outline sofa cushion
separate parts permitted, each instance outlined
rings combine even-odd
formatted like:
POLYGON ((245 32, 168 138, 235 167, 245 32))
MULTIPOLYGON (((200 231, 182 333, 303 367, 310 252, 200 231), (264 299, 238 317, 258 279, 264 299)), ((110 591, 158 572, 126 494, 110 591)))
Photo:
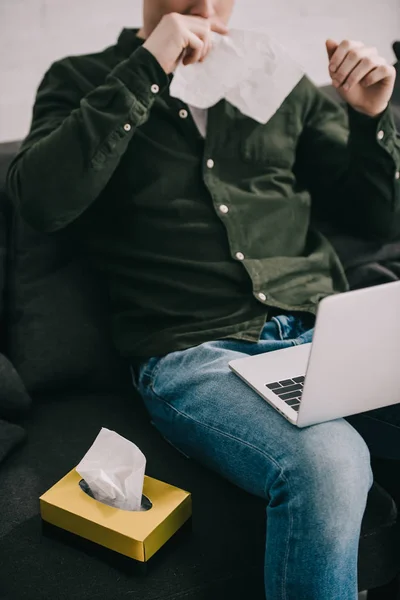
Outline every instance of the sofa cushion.
POLYGON ((52 236, 36 232, 21 219, 17 209, 5 195, 4 185, 7 168, 18 149, 19 143, 0 144, 0 258, 0 298, 4 287, 2 261, 5 254, 5 244, 8 240, 6 312, 7 330, 5 336, 0 336, 0 350, 2 338, 6 337, 7 354, 23 380, 28 391, 69 389, 93 391, 126 389, 129 385, 128 368, 117 355, 111 343, 106 293, 104 284, 75 249, 71 240, 64 232, 52 236), (6 241, 6 230, 11 233, 6 241))
POLYGON ((0 352, 5 351, 6 347, 6 331, 7 315, 4 314, 4 310, 7 305, 7 301, 5 297, 8 291, 6 288, 7 273, 9 268, 7 247, 9 243, 9 234, 11 214, 11 207, 10 202, 4 190, 7 170, 11 159, 18 150, 20 142, 12 142, 10 143, 0 144, 0 352))
POLYGON ((29 392, 41 390, 56 391, 69 389, 85 391, 97 391, 126 389, 129 384, 128 367, 116 353, 111 339, 107 293, 105 283, 98 278, 78 250, 66 231, 51 235, 36 232, 20 218, 18 211, 14 206, 14 217, 11 238, 11 264, 9 286, 8 347, 9 357, 20 374, 29 392))
POLYGON ((23 441, 26 437, 26 433, 24 429, 18 425, 7 422, 0 419, 0 464, 11 450, 23 441))
POLYGON ((0 145, 0 190, 4 192, 4 185, 8 168, 11 161, 13 157, 17 152, 21 144, 18 140, 14 142, 2 143, 0 145))
POLYGON ((18 420, 24 417, 31 404, 31 400, 19 375, 11 363, 4 355, 0 353, 0 464, 12 449, 25 439, 25 431, 18 425, 7 422, 9 420, 18 420), (2 420, 7 418, 7 421, 2 420))
POLYGON ((18 373, 7 357, 0 353, 0 418, 11 419, 18 419, 25 414, 31 405, 31 399, 18 373))
POLYGON ((10 203, 4 191, 4 183, 9 163, 19 146, 19 142, 14 143, 0 144, 0 462, 8 455, 10 451, 25 439, 26 433, 22 427, 8 422, 2 419, 21 419, 31 405, 31 400, 19 375, 7 357, 1 351, 6 351, 7 339, 7 327, 8 315, 3 311, 6 305, 5 296, 8 292, 5 286, 9 269, 9 258, 7 250, 9 239, 9 232, 11 213, 10 203))
POLYGON ((128 368, 117 355, 111 342, 108 324, 107 296, 104 285, 75 250, 71 240, 62 232, 57 237, 36 232, 20 219, 17 207, 13 206, 4 189, 5 177, 9 164, 20 146, 19 142, 0 144, 0 316, 2 312, 2 300, 5 280, 3 264, 8 243, 6 296, 5 297, 7 330, 2 331, 0 322, 0 350, 6 348, 7 354, 30 392, 38 390, 80 389, 89 391, 126 389, 129 384, 128 368))

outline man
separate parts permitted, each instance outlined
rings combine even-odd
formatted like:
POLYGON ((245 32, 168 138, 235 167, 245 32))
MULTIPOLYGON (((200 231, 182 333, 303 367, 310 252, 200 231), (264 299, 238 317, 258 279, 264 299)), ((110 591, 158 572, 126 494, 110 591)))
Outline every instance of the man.
POLYGON ((123 30, 117 44, 98 54, 66 58, 53 64, 38 89, 31 130, 9 171, 8 184, 27 222, 48 233, 63 229, 80 242, 109 282, 115 343, 121 354, 131 359, 133 379, 157 428, 165 438, 185 454, 202 462, 239 486, 266 499, 268 519, 264 583, 268 600, 354 600, 357 596, 357 556, 360 527, 372 478, 369 447, 347 418, 301 429, 293 427, 228 369, 228 360, 310 341, 318 302, 325 296, 348 289, 343 269, 329 242, 310 226, 310 208, 352 230, 384 241, 393 235, 393 222, 400 209, 400 153, 389 106, 395 78, 394 69, 371 48, 357 42, 327 40, 328 68, 334 84, 348 105, 348 116, 304 77, 269 122, 260 126, 223 100, 207 112, 194 110, 168 95, 172 74, 181 58, 188 64, 207 59, 212 31, 225 35, 234 0, 144 0, 144 25, 139 31, 123 30))

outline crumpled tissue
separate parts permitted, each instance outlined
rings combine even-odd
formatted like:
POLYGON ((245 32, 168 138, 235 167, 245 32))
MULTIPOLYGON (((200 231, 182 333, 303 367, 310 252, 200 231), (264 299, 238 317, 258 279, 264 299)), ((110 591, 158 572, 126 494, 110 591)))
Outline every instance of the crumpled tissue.
POLYGON ((305 71, 289 54, 281 44, 264 31, 237 29, 230 29, 229 34, 223 35, 212 32, 213 47, 204 61, 185 66, 181 61, 175 71, 170 88, 170 95, 196 108, 206 109, 217 104, 223 97, 247 116, 264 124, 270 119, 303 76, 305 71))
POLYGON ((76 471, 81 475, 88 485, 96 500, 113 507, 133 511, 140 510, 142 497, 146 459, 144 455, 136 445, 113 431, 103 427, 91 447, 76 467, 76 471))

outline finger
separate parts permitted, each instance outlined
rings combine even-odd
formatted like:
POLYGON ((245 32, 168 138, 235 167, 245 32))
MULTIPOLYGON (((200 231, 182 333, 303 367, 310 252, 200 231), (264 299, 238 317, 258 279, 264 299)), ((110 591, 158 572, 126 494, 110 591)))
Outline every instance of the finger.
POLYGON ((326 47, 329 59, 331 60, 331 57, 332 59, 334 53, 338 46, 337 42, 331 39, 327 39, 326 42, 326 47))
POLYGON ((185 50, 183 59, 182 61, 184 65, 188 65, 193 63, 195 61, 193 60, 195 53, 195 49, 192 45, 188 45, 185 50))
POLYGON ((368 87, 377 83, 385 79, 389 79, 390 78, 395 77, 396 71, 394 67, 385 63, 378 66, 367 74, 360 82, 364 87, 368 87))
POLYGON ((211 32, 208 32, 207 35, 205 35, 203 39, 203 43, 204 45, 202 54, 200 60, 201 63, 207 55, 209 51, 211 40, 211 32))
POLYGON ((336 71, 337 72, 331 73, 334 85, 338 86, 342 85, 350 74, 359 63, 366 58, 370 58, 370 69, 373 68, 373 62, 372 58, 373 53, 373 49, 369 48, 361 48, 357 49, 353 49, 349 51, 344 60, 336 71))
POLYGON ((207 56, 210 52, 211 51, 212 45, 211 37, 207 37, 205 41, 205 46, 202 57, 201 56, 200 62, 203 62, 207 56))
POLYGON ((377 63, 377 60, 370 57, 364 57, 349 75, 343 85, 343 89, 348 92, 352 87, 360 82, 364 77, 377 68, 377 66, 383 64, 383 59, 377 63))
POLYGON ((189 39, 188 50, 186 55, 184 59, 184 65, 192 64, 198 62, 201 57, 203 50, 204 45, 202 40, 195 34, 189 31, 189 39))
POLYGON ((199 37, 203 44, 203 47, 199 58, 199 62, 202 62, 205 57, 207 54, 209 49, 209 45, 211 37, 211 29, 207 29, 203 31, 196 34, 199 37))
POLYGON ((210 22, 211 26, 211 30, 217 33, 224 35, 225 35, 230 32, 229 31, 228 27, 222 22, 218 20, 213 20, 210 22))
POLYGON ((200 53, 193 49, 189 49, 187 52, 185 57, 183 63, 185 66, 196 63, 199 59, 200 53))
POLYGON ((209 22, 205 19, 200 19, 195 22, 194 26, 190 27, 191 33, 195 34, 201 41, 203 45, 202 50, 198 58, 196 52, 192 53, 193 62, 196 62, 195 57, 200 63, 208 53, 211 39, 211 27, 209 22))
POLYGON ((204 44, 207 38, 211 37, 211 26, 210 22, 206 19, 198 17, 188 17, 187 27, 190 34, 195 34, 204 44))
POLYGON ((365 45, 361 42, 347 40, 343 40, 339 45, 335 51, 330 61, 330 70, 334 73, 341 64, 350 50, 354 48, 360 48, 365 45))

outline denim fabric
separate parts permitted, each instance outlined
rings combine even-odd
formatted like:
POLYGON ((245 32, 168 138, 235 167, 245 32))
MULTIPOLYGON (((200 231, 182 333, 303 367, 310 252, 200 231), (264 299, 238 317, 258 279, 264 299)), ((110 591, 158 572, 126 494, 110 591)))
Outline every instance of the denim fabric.
MULTIPOLYGON (((134 385, 141 394, 153 423, 165 439, 187 456, 199 461, 240 487, 265 499, 268 519, 265 561, 265 589, 268 600, 357 600, 357 561, 360 530, 368 493, 373 481, 368 444, 355 428, 344 418, 300 429, 292 425, 229 369, 227 361, 247 355, 253 355, 312 341, 313 332, 309 321, 293 315, 278 315, 265 324, 259 343, 229 339, 208 342, 189 349, 151 358, 132 371, 134 385)), ((397 448, 400 440, 399 431, 397 427, 397 448)))

